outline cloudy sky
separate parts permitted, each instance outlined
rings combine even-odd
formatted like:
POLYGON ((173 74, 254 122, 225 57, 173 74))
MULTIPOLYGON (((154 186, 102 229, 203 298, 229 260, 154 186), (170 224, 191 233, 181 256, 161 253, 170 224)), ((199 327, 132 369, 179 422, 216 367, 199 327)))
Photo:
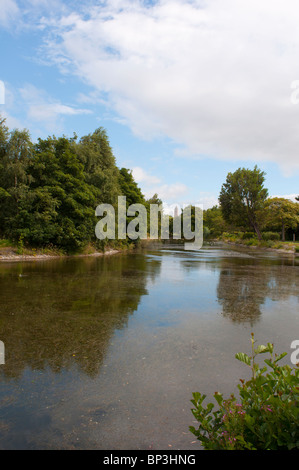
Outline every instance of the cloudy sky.
POLYGON ((33 140, 50 135, 86 135, 102 125, 107 131, 119 167, 131 168, 144 193, 149 196, 156 192, 168 204, 202 203, 206 209, 217 202, 219 192, 228 172, 240 167, 253 168, 256 163, 266 174, 266 185, 271 196, 280 195, 292 198, 299 193, 299 5, 297 0, 165 0, 158 1, 140 0, 51 0, 0 0, 0 45, 1 51, 0 80, 5 87, 5 103, 0 104, 0 113, 6 117, 9 127, 28 128, 33 140))

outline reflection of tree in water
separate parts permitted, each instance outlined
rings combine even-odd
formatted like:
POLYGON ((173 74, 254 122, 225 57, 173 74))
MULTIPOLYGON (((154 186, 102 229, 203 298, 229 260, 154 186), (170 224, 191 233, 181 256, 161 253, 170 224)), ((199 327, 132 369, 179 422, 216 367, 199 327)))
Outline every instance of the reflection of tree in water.
MULTIPOLYGON (((146 295, 147 272, 145 256, 113 256, 113 257, 74 259, 53 262, 16 265, 9 269, 1 267, 0 276, 0 339, 4 341, 6 363, 2 370, 6 376, 16 377, 27 367, 41 370, 48 367, 57 372, 76 363, 87 374, 94 375, 98 372, 111 338, 115 330, 125 327, 129 316, 137 309, 141 296, 146 295)), ((155 275, 151 266, 151 276, 155 275)), ((155 271, 160 268, 156 264, 155 271)))
POLYGON ((270 263, 246 263, 234 265, 227 262, 226 268, 224 260, 223 266, 220 272, 219 281, 217 291, 218 300, 223 309, 223 315, 237 322, 249 322, 253 323, 258 320, 261 314, 261 307, 264 303, 267 297, 274 301, 286 299, 293 295, 298 297, 299 274, 298 267, 287 265, 287 263, 278 264, 270 263))
POLYGON ((280 265, 282 266, 277 266, 272 270, 271 274, 271 278, 269 284, 269 296, 273 301, 280 300, 285 300, 292 296, 297 297, 299 302, 299 266, 292 266, 280 265))

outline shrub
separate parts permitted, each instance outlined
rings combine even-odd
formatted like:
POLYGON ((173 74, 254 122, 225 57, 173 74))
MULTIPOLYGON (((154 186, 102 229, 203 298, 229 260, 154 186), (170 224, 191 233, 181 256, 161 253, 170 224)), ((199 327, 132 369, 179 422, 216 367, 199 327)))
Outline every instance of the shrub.
POLYGON ((295 252, 298 253, 299 253, 299 246, 296 246, 295 248, 295 252))
POLYGON ((245 240, 244 243, 247 246, 258 246, 259 243, 257 239, 256 238, 252 238, 252 239, 245 240))
POLYGON ((209 237, 211 233, 210 229, 208 227, 204 226, 203 229, 203 237, 204 239, 209 238, 209 237))
POLYGON ((285 247, 284 246, 282 243, 278 242, 277 242, 273 244, 273 248, 277 249, 281 249, 285 247))
POLYGON ((257 238, 257 237, 256 233, 252 232, 245 232, 244 231, 243 236, 242 238, 244 239, 248 239, 257 238))
POLYGON ((263 232, 262 235, 262 239, 266 241, 272 240, 276 240, 276 241, 280 240, 280 234, 276 232, 263 232))
POLYGON ((260 245, 267 248, 274 248, 276 243, 274 243, 276 242, 272 240, 268 240, 266 241, 264 240, 260 242, 260 245))
POLYGON ((19 237, 19 239, 17 245, 17 252, 19 255, 23 255, 24 251, 24 240, 23 242, 24 237, 22 233, 19 237))
POLYGON ((198 430, 191 426, 190 431, 199 439, 206 450, 288 450, 299 449, 299 371, 298 367, 292 369, 289 365, 279 366, 278 362, 287 354, 273 355, 273 344, 269 343, 265 346, 261 345, 254 349, 255 340, 252 333, 252 352, 251 357, 244 353, 238 353, 235 357, 250 367, 252 371, 252 377, 249 381, 240 380, 239 389, 239 400, 232 394, 229 399, 224 400, 222 394, 215 392, 214 397, 218 405, 218 410, 212 411, 215 405, 211 402, 204 409, 203 402, 207 396, 199 393, 194 393, 192 402, 195 408, 191 410, 199 425, 198 430), (264 361, 270 368, 270 373, 266 367, 260 368, 255 361, 256 355, 269 352, 271 358, 264 361))

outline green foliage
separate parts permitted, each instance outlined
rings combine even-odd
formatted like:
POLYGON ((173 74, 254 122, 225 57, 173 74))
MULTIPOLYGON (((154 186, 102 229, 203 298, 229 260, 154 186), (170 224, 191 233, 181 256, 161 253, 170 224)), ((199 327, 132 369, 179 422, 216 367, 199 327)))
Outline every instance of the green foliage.
POLYGON ((119 182, 120 186, 121 194, 122 195, 126 196, 126 200, 127 206, 137 203, 144 204, 145 200, 143 195, 140 189, 134 179, 132 173, 129 169, 123 168, 119 170, 119 182))
POLYGON ((239 394, 238 400, 233 393, 226 401, 221 393, 216 392, 214 396, 218 409, 213 412, 215 405, 211 403, 204 407, 203 402, 207 396, 200 393, 194 393, 192 403, 195 407, 191 410, 200 427, 196 429, 191 425, 190 430, 200 441, 206 450, 288 450, 299 449, 299 371, 298 367, 292 368, 288 365, 278 365, 279 361, 285 357, 287 353, 274 354, 273 344, 255 346, 254 336, 252 333, 251 342, 251 356, 244 353, 237 353, 235 357, 251 368, 251 378, 247 381, 241 380, 238 386, 239 394), (264 360, 266 366, 260 367, 256 360, 257 355, 268 353, 270 357, 264 360))
POLYGON ((243 233, 241 238, 245 240, 247 240, 251 239, 256 238, 256 234, 253 232, 245 232, 243 233))
POLYGON ((203 237, 204 239, 208 239, 211 235, 211 232, 209 228, 205 226, 203 228, 203 237))
POLYGON ((218 206, 213 206, 212 208, 208 209, 203 212, 203 219, 204 227, 208 229, 210 233, 210 235, 216 237, 220 236, 223 232, 227 231, 227 224, 223 218, 221 208, 218 206))
POLYGON ((24 251, 24 244, 23 240, 24 236, 21 234, 18 241, 17 248, 17 253, 20 255, 22 255, 24 251))
POLYGON ((12 244, 10 240, 6 239, 0 239, 0 248, 3 247, 11 247, 12 244))
POLYGON ((78 142, 76 136, 71 138, 51 136, 46 139, 39 139, 36 144, 32 144, 28 131, 15 130, 10 133, 4 121, 0 119, 0 236, 11 240, 19 246, 19 250, 23 250, 23 243, 38 247, 53 246, 66 252, 82 251, 91 242, 101 249, 106 247, 106 241, 98 241, 95 236, 95 227, 98 220, 95 215, 95 208, 102 203, 112 204, 116 207, 118 194, 127 196, 127 203, 145 203, 144 197, 129 170, 118 170, 105 129, 99 128, 93 133, 82 137, 78 142))
POLYGON ((262 235, 262 239, 266 241, 273 240, 273 241, 277 240, 276 241, 280 240, 280 234, 276 232, 263 232, 262 235))
POLYGON ((249 239, 244 242, 245 245, 248 246, 258 246, 259 244, 258 240, 256 239, 258 238, 251 238, 253 239, 249 239))
POLYGON ((269 198, 266 202, 264 212, 265 225, 272 228, 276 229, 281 230, 282 237, 282 241, 285 241, 285 233, 288 228, 295 229, 299 222, 299 205, 285 198, 269 198))
POLYGON ((226 181, 222 186, 219 198, 223 217, 225 221, 238 227, 251 227, 261 240, 260 223, 260 213, 264 206, 268 193, 267 189, 264 188, 265 174, 255 166, 253 170, 240 168, 233 173, 228 173, 226 181))

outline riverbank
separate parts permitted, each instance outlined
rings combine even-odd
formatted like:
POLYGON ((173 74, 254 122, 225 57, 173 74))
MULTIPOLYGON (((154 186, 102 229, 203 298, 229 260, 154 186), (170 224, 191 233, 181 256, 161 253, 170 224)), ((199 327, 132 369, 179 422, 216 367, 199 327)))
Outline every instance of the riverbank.
POLYGON ((10 262, 15 261, 38 261, 54 259, 66 258, 77 257, 75 258, 86 257, 93 257, 108 256, 116 254, 125 250, 121 249, 114 249, 110 248, 105 251, 97 251, 91 248, 87 249, 81 253, 71 254, 67 254, 61 251, 53 249, 43 249, 39 250, 32 248, 26 248, 23 253, 18 252, 18 248, 13 246, 0 246, 0 262, 3 261, 3 262, 8 261, 10 262))
POLYGON ((281 246, 277 247, 273 246, 268 246, 263 242, 262 242, 255 244, 251 244, 249 243, 247 244, 236 241, 226 240, 217 240, 218 243, 221 243, 225 245, 232 246, 249 249, 280 253, 283 254, 288 254, 290 255, 299 256, 299 252, 296 252, 295 245, 294 243, 286 243, 285 246, 281 246))

